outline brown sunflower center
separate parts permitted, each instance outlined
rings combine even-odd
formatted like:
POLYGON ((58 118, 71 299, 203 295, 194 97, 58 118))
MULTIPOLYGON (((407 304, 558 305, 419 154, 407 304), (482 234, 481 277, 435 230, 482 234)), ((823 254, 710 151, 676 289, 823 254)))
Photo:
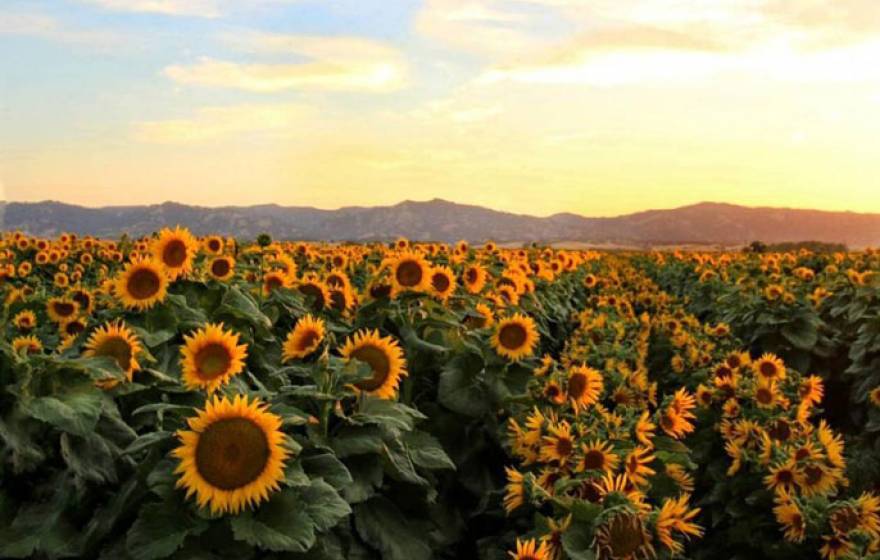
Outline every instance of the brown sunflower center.
POLYGON ((301 351, 309 349, 316 345, 320 339, 320 334, 314 330, 310 329, 302 333, 296 341, 296 348, 301 351))
POLYGON ((609 552, 610 558, 633 558, 643 546, 647 545, 647 536, 641 523, 635 515, 629 514, 620 514, 611 519, 606 526, 601 529, 599 540, 609 552))
POLYGON ((399 264, 395 272, 395 277, 398 283, 405 287, 411 287, 416 286, 421 283, 423 276, 422 266, 417 261, 407 260, 399 264))
POLYGON ((162 259, 165 265, 171 268, 179 268, 185 263, 187 256, 187 248, 185 243, 181 240, 177 239, 173 239, 166 244, 162 252, 162 259))
POLYGON ((77 335, 85 330, 85 326, 81 321, 74 320, 65 324, 64 330, 66 334, 71 335, 77 335))
POLYGON ((775 364, 771 362, 764 362, 759 365, 759 370, 762 375, 769 378, 774 377, 777 373, 777 369, 775 364))
POLYGON ((502 346, 508 349, 514 350, 523 347, 527 339, 527 333, 525 328, 519 324, 507 324, 502 327, 499 332, 499 341, 502 346))
POLYGON ((266 275, 265 281, 265 285, 268 291, 272 291, 279 288, 283 286, 283 282, 280 276, 276 274, 266 275))
POLYGON ((112 357, 117 363, 120 369, 127 371, 130 367, 131 361, 131 347, 127 341, 120 337, 113 337, 105 339, 94 351, 96 356, 103 356, 112 357))
POLYGON ((370 287, 370 295, 374 298, 378 299, 387 297, 390 293, 391 289, 389 285, 383 284, 377 284, 370 287))
POLYGON ((210 239, 208 243, 208 249, 215 252, 220 250, 220 241, 216 239, 210 239))
POLYGON ((445 274, 439 273, 435 273, 431 279, 433 288, 438 292, 445 293, 449 288, 451 284, 449 278, 445 274))
POLYGON ((85 309, 89 308, 91 302, 91 298, 89 294, 80 291, 76 293, 71 298, 78 303, 81 307, 85 309))
POLYGON ((322 290, 317 286, 313 284, 304 284, 299 287, 299 291, 306 296, 314 299, 313 306, 316 309, 322 309, 325 305, 325 298, 322 290))
POLYGON ((359 382, 355 385, 362 390, 367 391, 374 391, 383 386, 391 371, 391 365, 389 357, 382 349, 372 345, 365 345, 354 350, 351 354, 352 357, 362 362, 366 363, 371 367, 373 374, 371 378, 359 382))
POLYGON ((212 274, 218 277, 224 277, 230 272, 231 268, 229 262, 225 259, 217 259, 212 262, 211 267, 212 274))
POLYGON ((466 271, 465 276, 465 280, 470 284, 476 283, 478 278, 478 274, 476 270, 471 268, 466 271))
POLYGON ((343 291, 334 289, 330 293, 330 299, 332 308, 338 311, 344 311, 347 306, 347 302, 346 297, 343 291))
POLYGON ((161 285, 161 280, 157 273, 153 270, 148 268, 138 268, 129 277, 126 285, 128 293, 135 299, 140 300, 149 299, 158 293, 161 285))
POLYGON ((222 375, 228 371, 231 364, 232 358, 227 348, 223 345, 219 343, 209 343, 196 352, 195 361, 196 367, 199 377, 210 380, 222 375))
POLYGON ((791 484, 794 480, 794 475, 791 470, 786 469, 782 469, 776 473, 776 479, 778 483, 783 484, 791 484))
POLYGON ((811 465, 804 468, 805 480, 808 485, 814 485, 819 483, 823 479, 824 471, 820 468, 816 466, 811 465))
POLYGON ((585 453, 583 460, 583 465, 586 470, 599 470, 603 468, 605 464, 605 454, 598 450, 590 450, 585 453))
POLYGON ((229 418, 212 423, 199 436, 195 456, 197 469, 202 478, 213 486, 225 490, 232 490, 244 487, 258 478, 263 472, 268 462, 270 452, 269 443, 263 430, 253 421, 243 418, 229 418))
POLYGON ((581 398, 585 393, 587 386, 587 376, 581 373, 575 373, 569 378, 568 385, 568 393, 570 397, 576 400, 581 398))
POLYGON ((767 388, 763 387, 757 390, 755 397, 758 403, 765 405, 769 404, 773 402, 773 395, 772 391, 767 388))
POLYGON ((62 317, 67 317, 73 314, 75 310, 75 306, 71 303, 67 302, 58 302, 54 304, 54 309, 56 314, 62 317))
POLYGON ((566 457, 572 454, 573 448, 573 444, 570 438, 564 437, 558 437, 556 444, 556 451, 560 457, 566 457))

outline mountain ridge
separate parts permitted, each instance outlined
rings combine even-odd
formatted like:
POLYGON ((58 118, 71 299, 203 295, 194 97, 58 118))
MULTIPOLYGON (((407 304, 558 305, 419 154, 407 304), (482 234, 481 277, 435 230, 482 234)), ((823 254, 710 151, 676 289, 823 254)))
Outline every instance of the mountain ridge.
POLYGON ((502 211, 435 198, 427 201, 405 200, 390 206, 347 206, 332 210, 301 206, 284 206, 272 203, 249 206, 204 207, 168 201, 159 204, 87 207, 51 200, 36 202, 0 202, 0 229, 25 231, 30 234, 47 237, 67 231, 104 237, 116 237, 121 234, 144 235, 166 226, 183 225, 200 235, 216 233, 251 239, 264 231, 276 238, 339 241, 383 241, 402 236, 416 240, 481 242, 490 239, 500 242, 574 242, 649 245, 686 243, 736 245, 758 240, 770 243, 801 241, 844 243, 853 248, 880 245, 880 214, 788 208, 750 207, 720 202, 703 202, 670 209, 656 209, 609 217, 589 217, 565 211, 544 217, 502 211))

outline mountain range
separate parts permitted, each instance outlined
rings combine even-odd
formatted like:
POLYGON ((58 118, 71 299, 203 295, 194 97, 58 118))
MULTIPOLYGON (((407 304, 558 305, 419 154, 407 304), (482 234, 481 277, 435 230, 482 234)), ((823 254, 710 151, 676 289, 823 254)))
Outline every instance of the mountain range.
POLYGON ((29 203, 0 201, 0 230, 21 230, 36 236, 51 237, 64 231, 113 238, 125 233, 137 236, 147 234, 166 226, 183 225, 200 235, 215 233, 251 240, 264 231, 275 238, 292 240, 365 241, 388 240, 402 236, 413 240, 456 241, 460 239, 479 242, 491 239, 500 242, 575 242, 645 246, 649 245, 700 244, 736 245, 758 240, 768 243, 811 241, 844 243, 853 248, 880 245, 880 214, 869 214, 781 208, 751 207, 709 202, 671 209, 646 211, 614 217, 589 217, 568 213, 539 217, 502 212, 482 207, 435 199, 428 201, 406 201, 390 206, 364 207, 345 207, 334 210, 273 205, 209 207, 192 206, 169 202, 153 205, 90 208, 52 201, 29 203))

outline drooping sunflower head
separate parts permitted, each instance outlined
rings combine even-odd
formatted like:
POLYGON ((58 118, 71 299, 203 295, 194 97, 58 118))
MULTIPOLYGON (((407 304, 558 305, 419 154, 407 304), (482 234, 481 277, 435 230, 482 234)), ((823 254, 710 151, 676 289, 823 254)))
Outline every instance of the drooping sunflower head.
POLYGON ((195 237, 190 233, 188 229, 178 226, 174 229, 164 228, 152 245, 152 253, 154 258, 163 265, 169 278, 174 279, 191 271, 194 257, 198 250, 199 245, 195 237))
POLYGON ((17 337, 12 340, 12 348, 14 353, 18 354, 22 354, 22 353, 30 355, 35 354, 39 354, 43 349, 43 344, 36 336, 32 335, 22 336, 17 337))
POLYGON ((183 381, 189 390, 203 388, 210 394, 229 381, 231 377, 241 372, 244 368, 244 361, 247 355, 247 345, 239 345, 239 334, 224 330, 222 323, 208 325, 192 334, 184 337, 185 344, 181 349, 181 362, 183 381))
POLYGON ((24 310, 15 315, 12 322, 15 324, 16 328, 22 331, 28 331, 34 328, 37 324, 37 319, 35 313, 29 310, 24 310))
POLYGON ((213 513, 237 513, 246 507, 253 507, 268 499, 271 492, 278 490, 284 477, 284 465, 291 453, 284 445, 285 436, 281 430, 281 418, 267 410, 267 406, 256 399, 249 402, 247 397, 239 395, 231 401, 225 397, 209 400, 204 409, 188 421, 190 430, 177 432, 181 443, 172 453, 180 462, 175 471, 179 476, 177 487, 186 489, 187 498, 195 494, 200 507, 209 507, 213 513))
POLYGON ((510 317, 501 320, 496 323, 493 337, 491 342, 493 347, 498 354, 512 361, 518 361, 532 354, 537 343, 539 337, 534 320, 530 317, 518 313, 510 317))
POLYGON ((405 251, 398 255, 391 264, 392 293, 395 295, 405 291, 426 291, 431 287, 430 266, 422 254, 415 251, 405 251))
POLYGON ((645 527, 641 518, 637 513, 623 511, 614 514, 601 524, 595 532, 593 546, 598 560, 634 560, 654 558, 656 555, 652 542, 652 537, 645 527))
POLYGON ((59 330, 63 338, 64 337, 71 337, 71 342, 81 333, 86 330, 86 322, 81 318, 74 318, 59 325, 59 330))
POLYGON ((137 258, 128 263, 116 279, 114 286, 114 292, 124 306, 130 309, 145 310, 151 308, 157 303, 165 299, 169 280, 164 268, 160 262, 149 259, 137 258))
POLYGON ((349 360, 354 359, 369 365, 372 371, 372 377, 355 383, 356 389, 381 398, 390 399, 395 397, 401 377, 407 375, 405 361, 402 350, 396 341, 390 336, 381 338, 378 331, 365 330, 357 333, 347 340, 341 351, 342 356, 349 360))
POLYGON ((264 273, 262 289, 264 295, 269 296, 275 289, 288 288, 292 286, 292 279, 282 271, 278 270, 275 270, 264 273))
POLYGON ((325 325, 323 320, 317 319, 310 315, 306 315, 299 320, 294 328, 288 335, 283 346, 282 361, 285 362, 295 359, 300 359, 305 357, 317 350, 324 338, 325 334, 325 325))
POLYGON ((567 393, 576 411, 580 407, 587 407, 597 402, 604 388, 603 378, 600 372, 585 365, 572 368, 569 372, 567 388, 567 393))
POLYGON ((228 256, 218 256, 211 260, 208 265, 208 271, 211 277, 217 280, 224 281, 231 279, 235 274, 235 263, 234 259, 228 256))
POLYGON ((48 300, 46 304, 46 311, 52 321, 60 324, 73 319, 79 314, 79 304, 72 299, 55 297, 48 300))
POLYGON ((128 381, 132 381, 133 372, 138 370, 140 366, 137 361, 138 354, 143 350, 139 340, 133 331, 122 322, 106 323, 94 331, 85 344, 84 357, 109 357, 115 360, 120 369, 127 373, 128 381))
POLYGON ((297 287, 298 291, 311 301, 311 306, 313 311, 318 312, 330 306, 331 302, 331 295, 326 285, 322 282, 316 279, 302 281, 297 287))

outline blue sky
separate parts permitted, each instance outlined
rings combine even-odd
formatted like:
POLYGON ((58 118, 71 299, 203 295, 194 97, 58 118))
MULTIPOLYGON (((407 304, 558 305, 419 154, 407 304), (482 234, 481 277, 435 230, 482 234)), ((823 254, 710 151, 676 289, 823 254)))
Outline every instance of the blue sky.
POLYGON ((57 199, 89 205, 155 203, 170 199, 202 205, 276 203, 330 207, 439 197, 535 214, 573 211, 602 216, 713 199, 748 204, 880 211, 880 146, 875 140, 880 121, 880 13, 873 0, 360 0, 6 0, 0 18, 0 190, 8 200, 57 199))

